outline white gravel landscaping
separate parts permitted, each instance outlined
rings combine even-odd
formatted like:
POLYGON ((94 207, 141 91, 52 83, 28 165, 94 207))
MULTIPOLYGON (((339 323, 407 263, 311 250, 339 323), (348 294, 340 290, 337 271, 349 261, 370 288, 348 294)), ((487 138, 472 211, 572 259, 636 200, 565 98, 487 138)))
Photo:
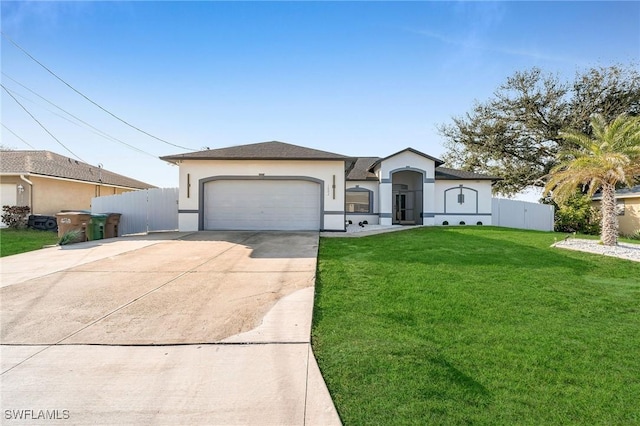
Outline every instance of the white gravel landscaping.
POLYGON ((607 246, 600 244, 598 240, 593 240, 570 238, 556 243, 552 245, 555 247, 599 254, 640 262, 640 244, 634 244, 619 242, 617 246, 607 246))

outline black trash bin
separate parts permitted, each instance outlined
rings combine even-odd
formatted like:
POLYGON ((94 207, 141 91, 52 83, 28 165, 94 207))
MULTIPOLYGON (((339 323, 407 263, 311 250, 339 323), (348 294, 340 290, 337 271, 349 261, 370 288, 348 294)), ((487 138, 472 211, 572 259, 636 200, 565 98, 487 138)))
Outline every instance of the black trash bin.
POLYGON ((39 215, 30 215, 28 219, 28 227, 33 229, 57 232, 58 228, 57 221, 55 216, 39 215))

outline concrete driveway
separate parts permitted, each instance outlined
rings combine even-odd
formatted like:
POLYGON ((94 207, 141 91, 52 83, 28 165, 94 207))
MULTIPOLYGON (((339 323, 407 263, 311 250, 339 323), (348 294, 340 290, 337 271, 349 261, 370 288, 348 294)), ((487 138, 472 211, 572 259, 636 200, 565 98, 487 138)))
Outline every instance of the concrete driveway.
POLYGON ((341 424, 311 351, 310 334, 318 238, 318 233, 240 232, 201 232, 189 234, 171 233, 87 242, 62 248, 56 247, 0 259, 2 286, 0 293, 2 412, 3 423, 38 424, 56 419, 69 424, 253 424, 268 425, 341 424))

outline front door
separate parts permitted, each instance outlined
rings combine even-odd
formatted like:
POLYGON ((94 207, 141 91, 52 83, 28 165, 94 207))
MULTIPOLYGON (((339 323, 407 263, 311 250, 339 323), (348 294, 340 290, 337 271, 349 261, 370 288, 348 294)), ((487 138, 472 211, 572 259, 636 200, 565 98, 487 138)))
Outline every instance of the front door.
POLYGON ((393 224, 415 224, 414 207, 414 201, 415 195, 414 191, 396 191, 393 198, 394 203, 393 208, 393 224))

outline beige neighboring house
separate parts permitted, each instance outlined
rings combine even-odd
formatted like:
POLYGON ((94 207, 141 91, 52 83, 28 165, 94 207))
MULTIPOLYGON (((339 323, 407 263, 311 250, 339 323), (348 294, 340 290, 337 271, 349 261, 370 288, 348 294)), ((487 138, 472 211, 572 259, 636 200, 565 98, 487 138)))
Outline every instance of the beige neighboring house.
MULTIPOLYGON (((615 195, 617 206, 619 229, 619 235, 630 235, 640 231, 640 184, 631 188, 625 188, 616 191, 615 195)), ((602 198, 601 194, 596 194, 593 198, 594 207, 600 209, 601 198, 602 198)))
POLYGON ((0 155, 0 193, 2 206, 7 205, 30 206, 32 214, 45 215, 54 215, 62 210, 90 210, 92 197, 120 194, 125 192, 155 187, 146 183, 48 151, 39 151, 1 150, 0 155))

